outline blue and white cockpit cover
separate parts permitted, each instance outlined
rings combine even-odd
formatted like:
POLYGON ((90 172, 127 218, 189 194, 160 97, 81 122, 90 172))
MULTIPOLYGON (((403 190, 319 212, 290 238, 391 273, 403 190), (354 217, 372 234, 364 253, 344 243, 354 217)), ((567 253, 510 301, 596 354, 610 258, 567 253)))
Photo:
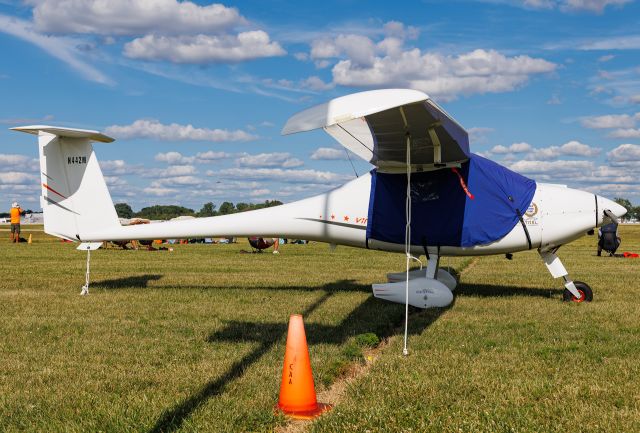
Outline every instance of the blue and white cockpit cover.
MULTIPOLYGON (((462 176, 473 199, 467 195, 457 174, 449 168, 438 170, 411 174, 412 221, 411 228, 411 244, 419 246, 446 246, 469 247, 488 244, 500 239, 510 232, 530 205, 536 189, 535 181, 514 172, 494 162, 474 154, 470 154, 469 160, 463 163, 458 172, 462 176)), ((373 169, 366 238, 390 243, 405 244, 405 205, 407 181, 406 174, 380 173, 373 169)))

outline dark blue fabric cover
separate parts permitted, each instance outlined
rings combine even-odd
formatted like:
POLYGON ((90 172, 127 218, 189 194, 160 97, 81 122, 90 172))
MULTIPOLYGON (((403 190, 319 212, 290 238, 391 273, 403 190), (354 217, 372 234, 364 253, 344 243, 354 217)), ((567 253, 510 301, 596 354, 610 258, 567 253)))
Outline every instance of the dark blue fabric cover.
MULTIPOLYGON (((458 169, 474 199, 467 197, 456 174, 449 168, 428 172, 411 174, 412 220, 411 244, 415 245, 467 247, 491 243, 505 236, 519 223, 519 218, 529 207, 536 189, 535 181, 513 172, 498 164, 472 153, 470 159, 458 169)), ((404 244, 405 224, 406 174, 385 174, 373 169, 366 238, 393 243, 404 244)))

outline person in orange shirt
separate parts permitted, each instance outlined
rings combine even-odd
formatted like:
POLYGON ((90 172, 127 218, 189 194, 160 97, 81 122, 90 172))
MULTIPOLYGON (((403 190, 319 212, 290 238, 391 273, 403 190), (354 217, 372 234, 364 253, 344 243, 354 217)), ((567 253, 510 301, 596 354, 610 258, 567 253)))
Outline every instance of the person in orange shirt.
POLYGON ((19 242, 20 238, 20 217, 23 211, 17 202, 13 202, 12 207, 10 211, 11 235, 11 242, 19 242))

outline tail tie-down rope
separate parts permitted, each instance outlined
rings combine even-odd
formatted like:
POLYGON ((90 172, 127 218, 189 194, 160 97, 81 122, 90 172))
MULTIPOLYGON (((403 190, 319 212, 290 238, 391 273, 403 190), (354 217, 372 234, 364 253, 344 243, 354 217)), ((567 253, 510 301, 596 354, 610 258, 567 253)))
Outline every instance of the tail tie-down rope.
POLYGON ((464 180, 464 179, 456 167, 452 167, 451 170, 458 176, 460 184, 463 190, 469 199, 473 200, 475 198, 474 196, 469 190, 464 180))
POLYGON ((410 262, 414 260, 420 263, 420 267, 422 268, 422 263, 419 258, 416 257, 411 254, 411 209, 412 205, 411 194, 411 165, 410 142, 410 137, 407 133, 406 142, 406 149, 407 185, 405 205, 406 226, 405 227, 405 244, 406 266, 405 297, 405 318, 403 355, 407 357, 408 353, 407 341, 408 339, 408 319, 409 311, 408 307, 409 285, 410 262))

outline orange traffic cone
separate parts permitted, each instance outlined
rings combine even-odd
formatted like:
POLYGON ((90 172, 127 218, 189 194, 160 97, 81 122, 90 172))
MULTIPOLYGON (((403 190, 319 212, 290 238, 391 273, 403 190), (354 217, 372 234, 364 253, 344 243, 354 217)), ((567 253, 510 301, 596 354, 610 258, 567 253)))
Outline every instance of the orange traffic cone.
POLYGON ((32 234, 29 234, 28 240, 28 244, 32 244, 32 234))
POLYGON ((302 315, 295 314, 290 316, 280 392, 277 408, 287 416, 298 419, 311 419, 330 409, 330 405, 317 402, 316 395, 302 315))

